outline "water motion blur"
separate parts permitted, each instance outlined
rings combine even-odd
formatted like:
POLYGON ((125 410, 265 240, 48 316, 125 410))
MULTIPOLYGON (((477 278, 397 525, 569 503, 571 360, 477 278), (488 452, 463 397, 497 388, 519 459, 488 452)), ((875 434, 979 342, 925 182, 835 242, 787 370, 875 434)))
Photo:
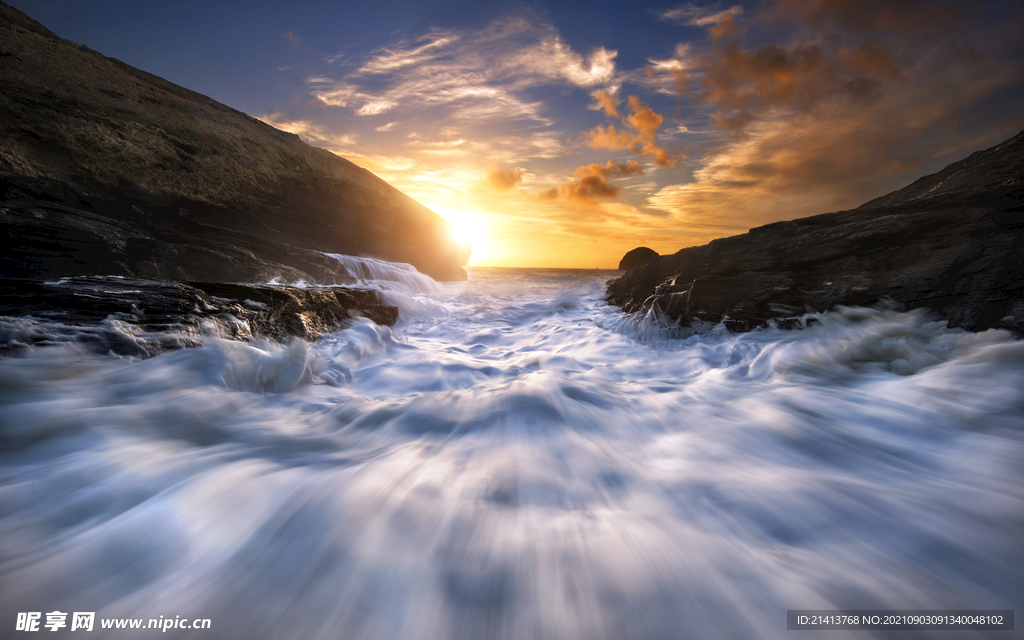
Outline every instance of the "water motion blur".
MULTIPOLYGON (((721 329, 680 339, 656 316, 632 318, 603 302, 604 284, 615 272, 471 268, 468 282, 439 284, 405 266, 336 256, 363 283, 380 289, 401 315, 392 329, 363 319, 314 343, 237 342, 206 335, 201 346, 143 360, 82 352, 73 345, 25 348, 21 357, 0 359, 0 497, 0 606, 5 611, 96 611, 100 617, 145 617, 155 612, 210 619, 217 638, 783 638, 786 609, 1021 609, 1024 604, 1024 441, 1024 344, 1003 331, 959 332, 916 312, 852 308, 812 317, 803 331, 762 330, 735 336, 721 329)), ((168 638, 196 635, 171 629, 168 638)))

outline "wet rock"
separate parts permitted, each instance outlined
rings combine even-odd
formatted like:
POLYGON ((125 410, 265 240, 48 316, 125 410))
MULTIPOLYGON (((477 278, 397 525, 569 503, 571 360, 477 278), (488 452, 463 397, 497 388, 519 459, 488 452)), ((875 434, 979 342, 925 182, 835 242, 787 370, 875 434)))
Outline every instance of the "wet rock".
POLYGON ((210 335, 247 340, 257 338, 286 339, 294 336, 313 341, 325 333, 342 328, 356 317, 365 317, 381 325, 392 325, 398 318, 397 308, 382 301, 377 291, 338 286, 302 288, 287 286, 143 280, 135 278, 86 276, 50 280, 0 279, 0 316, 5 316, 4 332, 0 332, 0 350, 13 351, 26 344, 82 343, 102 352, 111 351, 120 355, 148 356, 174 349, 199 345, 199 336, 210 335))
POLYGON ((659 257, 658 253, 646 247, 639 247, 626 253, 619 263, 618 270, 628 270, 634 267, 647 264, 654 259, 659 257))

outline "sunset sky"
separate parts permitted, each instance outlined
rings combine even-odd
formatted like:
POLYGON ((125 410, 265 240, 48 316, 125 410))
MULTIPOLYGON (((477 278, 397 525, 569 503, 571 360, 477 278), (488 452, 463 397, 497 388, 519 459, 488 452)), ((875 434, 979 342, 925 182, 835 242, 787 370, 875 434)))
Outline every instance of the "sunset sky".
POLYGON ((861 0, 779 0, 760 3, 349 2, 130 2, 119 0, 6 0, 59 35, 216 99, 363 166, 457 224, 474 242, 472 265, 614 268, 625 251, 643 245, 667 253, 767 223, 856 206, 1024 130, 1024 3, 861 0))

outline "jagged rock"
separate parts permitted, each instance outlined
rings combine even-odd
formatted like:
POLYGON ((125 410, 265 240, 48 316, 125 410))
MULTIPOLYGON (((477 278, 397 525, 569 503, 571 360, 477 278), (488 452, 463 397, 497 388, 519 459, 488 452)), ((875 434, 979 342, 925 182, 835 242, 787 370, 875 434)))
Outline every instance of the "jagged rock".
POLYGON ((246 340, 257 338, 285 339, 293 336, 313 341, 323 334, 343 327, 355 317, 366 317, 381 325, 392 325, 398 318, 397 308, 382 301, 377 291, 342 287, 301 288, 288 286, 159 281, 133 278, 85 276, 52 281, 8 279, 0 280, 0 316, 7 316, 0 335, 0 348, 9 351, 27 344, 80 343, 102 352, 112 351, 120 355, 147 356, 178 348, 196 346, 200 335, 213 335, 246 340))
POLYGON ((454 239, 450 223, 364 169, 211 99, 60 38, 15 9, 0 3, 0 211, 8 251, 0 265, 0 276, 13 277, 113 274, 175 279, 258 280, 268 274, 294 278, 337 280, 345 275, 312 255, 314 251, 369 256, 412 264, 420 271, 441 280, 463 279, 470 249, 454 239))
POLYGON ((646 247, 639 247, 626 253, 619 263, 618 270, 628 270, 634 267, 645 265, 659 256, 659 254, 653 250, 646 247))
POLYGON ((869 305, 881 302, 908 308, 927 307, 952 326, 975 330, 998 327, 1021 333, 1024 328, 1024 132, 988 150, 977 153, 907 187, 856 209, 767 225, 738 236, 716 240, 704 246, 684 249, 670 256, 662 256, 609 283, 607 300, 630 313, 645 311, 655 305, 683 326, 724 322, 731 330, 745 330, 809 312, 826 311, 838 305, 869 305))

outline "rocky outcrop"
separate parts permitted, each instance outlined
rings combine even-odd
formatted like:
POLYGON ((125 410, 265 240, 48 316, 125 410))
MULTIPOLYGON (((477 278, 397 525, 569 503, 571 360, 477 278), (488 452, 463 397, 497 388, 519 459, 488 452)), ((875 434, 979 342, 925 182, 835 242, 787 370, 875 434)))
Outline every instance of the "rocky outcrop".
POLYGON ((0 355, 33 344, 75 343, 103 353, 111 351, 119 355, 150 356, 173 349, 199 345, 200 336, 210 335, 245 340, 257 338, 284 339, 292 336, 314 341, 323 334, 343 327, 356 317, 366 317, 381 325, 392 325, 398 318, 397 308, 385 303, 375 291, 342 287, 304 288, 286 286, 157 281, 132 278, 85 276, 49 281, 0 279, 0 355))
POLYGON ((7 277, 58 276, 88 273, 212 280, 264 280, 266 275, 334 281, 346 276, 314 251, 370 256, 412 264, 420 271, 440 280, 464 279, 469 248, 455 240, 448 222, 361 167, 222 104, 59 37, 17 11, 0 3, 0 215, 9 252, 4 255, 0 274, 7 277))
POLYGON ((706 326, 724 322, 729 329, 741 331, 841 305, 869 305, 881 302, 909 308, 926 307, 953 326, 976 330, 1001 326, 1020 333, 1024 330, 1024 132, 991 149, 977 153, 899 191, 852 210, 767 225, 738 236, 718 240, 661 257, 609 283, 607 300, 632 314, 656 308, 683 326, 706 326))
POLYGON ((654 259, 659 257, 659 254, 653 250, 646 247, 639 247, 626 253, 620 261, 618 268, 620 270, 628 270, 638 266, 646 265, 654 259))

